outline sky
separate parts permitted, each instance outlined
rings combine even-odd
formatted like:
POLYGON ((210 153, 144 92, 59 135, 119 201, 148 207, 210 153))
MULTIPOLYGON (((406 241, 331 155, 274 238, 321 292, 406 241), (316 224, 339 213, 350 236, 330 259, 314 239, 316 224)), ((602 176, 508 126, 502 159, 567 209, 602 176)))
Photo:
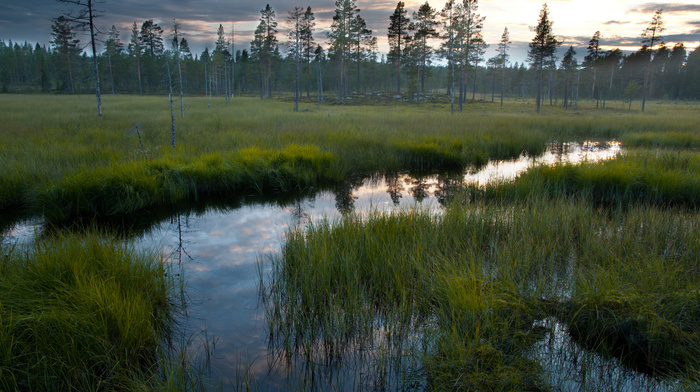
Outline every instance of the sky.
MULTIPOLYGON (((678 0, 658 3, 629 0, 549 0, 548 5, 555 35, 563 42, 559 56, 572 44, 581 58, 585 55, 588 42, 597 30, 602 34, 600 42, 604 49, 620 48, 626 51, 636 51, 641 45, 641 33, 648 25, 657 9, 663 9, 662 19, 666 28, 663 36, 667 46, 672 47, 675 43, 684 42, 689 51, 700 45, 700 3, 696 0, 678 0)), ((122 42, 129 42, 133 21, 140 27, 143 20, 152 19, 164 29, 166 35, 170 33, 174 18, 178 20, 194 54, 200 54, 206 47, 213 48, 218 26, 222 24, 228 33, 235 32, 235 50, 247 48, 266 2, 232 0, 99 0, 98 8, 105 12, 96 22, 101 31, 107 32, 113 24, 120 30, 122 42)), ((505 27, 509 29, 512 44, 510 52, 512 62, 522 62, 526 59, 527 45, 534 35, 530 28, 536 25, 543 2, 538 0, 480 0, 478 13, 485 18, 483 32, 486 42, 490 44, 485 57, 492 57, 505 27)), ((2 0, 0 4, 0 40, 45 45, 49 45, 52 20, 62 13, 71 10, 70 5, 51 0, 26 0, 22 1, 2 0)), ((269 0, 276 13, 279 41, 284 43, 287 12, 294 8, 311 6, 316 16, 316 41, 324 45, 335 7, 334 0, 308 0, 304 3, 288 0, 269 0)), ((394 0, 355 0, 361 15, 378 38, 380 54, 388 52, 387 33, 389 18, 398 3, 394 0)), ((425 0, 404 0, 409 17, 425 0)), ((439 10, 444 6, 444 0, 428 0, 431 6, 439 10)), ((81 42, 88 43, 88 36, 81 36, 81 42)))

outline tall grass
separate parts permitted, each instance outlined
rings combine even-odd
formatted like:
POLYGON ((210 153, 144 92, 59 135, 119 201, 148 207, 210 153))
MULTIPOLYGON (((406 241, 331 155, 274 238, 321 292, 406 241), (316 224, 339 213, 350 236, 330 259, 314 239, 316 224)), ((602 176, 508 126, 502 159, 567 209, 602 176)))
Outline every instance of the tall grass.
POLYGON ((169 147, 169 112, 166 100, 160 97, 105 96, 105 117, 100 121, 94 114, 89 96, 0 96, 0 115, 4 119, 0 129, 0 210, 23 208, 38 215, 75 196, 69 204, 78 207, 69 213, 61 212, 55 215, 79 215, 92 210, 107 214, 119 210, 127 214, 140 205, 150 204, 142 197, 152 198, 151 204, 159 204, 166 200, 203 196, 212 183, 227 184, 220 191, 246 192, 238 188, 231 188, 232 177, 247 178, 247 183, 269 186, 268 191, 283 191, 288 187, 316 185, 309 178, 325 181, 345 177, 350 174, 397 170, 439 170, 483 163, 490 159, 515 158, 522 153, 539 154, 549 140, 568 141, 595 138, 622 138, 626 134, 676 132, 680 135, 693 134, 699 116, 691 106, 669 107, 668 112, 645 116, 609 111, 582 110, 575 112, 553 111, 545 116, 535 116, 515 102, 505 108, 484 104, 470 106, 467 111, 449 116, 441 105, 339 106, 306 105, 300 113, 292 113, 285 102, 240 98, 231 102, 215 101, 209 110, 205 98, 189 98, 187 117, 176 123, 177 152, 169 147), (274 168, 275 174, 235 164, 237 157, 259 151, 262 159, 300 146, 334 157, 326 166, 308 165, 299 173, 294 165, 274 168), (125 195, 131 200, 109 208, 88 205, 99 187, 115 194, 109 199, 116 200, 125 195), (218 155, 229 167, 215 172, 218 155), (140 131, 143 147, 135 132, 135 125, 140 131), (96 178, 104 178, 105 184, 96 185, 96 178), (208 165, 204 178, 196 177, 208 165), (154 180, 161 191, 152 190, 154 180))
POLYGON ((636 151, 606 162, 577 165, 566 164, 534 168, 523 174, 512 183, 492 185, 484 193, 485 198, 525 199, 533 197, 547 196, 551 197, 566 196, 578 197, 598 203, 619 206, 634 204, 665 206, 683 206, 693 208, 700 206, 700 154, 693 151, 668 151, 636 150, 636 151))
POLYGON ((157 354, 160 344, 170 327, 171 287, 164 265, 151 255, 141 254, 130 247, 94 234, 82 235, 64 235, 49 239, 38 239, 35 248, 15 251, 3 257, 0 273, 0 390, 39 390, 46 391, 131 389, 135 383, 143 383, 157 373, 157 354))
POLYGON ((366 218, 350 216, 334 223, 324 222, 290 232, 280 258, 273 261, 273 272, 265 303, 274 336, 281 348, 320 360, 330 353, 318 347, 335 347, 331 354, 342 357, 342 347, 371 346, 379 331, 386 331, 389 344, 413 346, 411 355, 423 362, 423 379, 435 389, 502 390, 546 390, 538 365, 525 356, 527 349, 543 335, 535 321, 551 315, 570 324, 579 341, 595 350, 661 376, 688 378, 697 384, 700 367, 700 338, 696 326, 700 319, 694 308, 698 277, 699 228, 696 213, 632 207, 611 213, 586 202, 557 198, 553 201, 541 199, 511 205, 481 204, 469 209, 454 207, 440 216, 419 209, 396 214, 375 213, 366 218), (649 343, 643 359, 636 351, 620 349, 621 344, 640 338, 649 343))
POLYGON ((254 148, 242 149, 225 157, 219 153, 210 153, 192 162, 184 163, 174 159, 163 159, 145 162, 130 162, 107 168, 81 171, 58 182, 38 195, 45 217, 52 222, 66 222, 82 217, 103 217, 130 214, 150 208, 175 205, 183 201, 194 202, 201 198, 252 193, 257 194, 280 193, 315 186, 321 181, 330 179, 336 176, 332 171, 332 165, 335 159, 331 153, 323 153, 314 147, 291 145, 277 151, 254 148))

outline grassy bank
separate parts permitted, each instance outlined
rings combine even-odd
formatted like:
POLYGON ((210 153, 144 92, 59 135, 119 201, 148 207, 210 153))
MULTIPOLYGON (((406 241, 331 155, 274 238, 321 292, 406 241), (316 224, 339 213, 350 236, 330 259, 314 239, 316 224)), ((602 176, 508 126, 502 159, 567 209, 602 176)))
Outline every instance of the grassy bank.
POLYGON ((60 235, 51 239, 38 239, 36 245, 30 249, 9 248, 5 243, 0 271, 0 390, 20 390, 64 391, 69 390, 130 390, 145 387, 159 378, 158 354, 164 338, 170 329, 172 285, 165 266, 155 256, 137 252, 132 248, 101 235, 60 235))
POLYGON ((303 105, 300 113, 294 113, 287 102, 238 98, 229 103, 216 99, 208 109, 206 98, 188 98, 185 119, 176 118, 176 150, 170 146, 170 122, 168 102, 164 97, 104 96, 105 114, 101 120, 94 115, 93 98, 85 96, 0 95, 0 154, 4 157, 0 163, 0 211, 23 209, 29 213, 61 219, 84 215, 125 214, 152 206, 228 193, 265 192, 282 192, 294 187, 310 187, 358 173, 394 170, 433 171, 484 163, 490 159, 516 158, 522 153, 537 154, 543 151, 548 140, 567 141, 589 139, 657 140, 672 132, 688 136, 682 145, 698 147, 694 134, 699 115, 693 106, 671 106, 645 116, 612 110, 600 111, 583 108, 578 111, 553 110, 544 116, 533 115, 523 103, 514 102, 504 107, 482 103, 468 106, 468 111, 450 116, 446 107, 439 104, 414 105, 330 106, 303 105), (106 206, 98 200, 123 200, 106 206))

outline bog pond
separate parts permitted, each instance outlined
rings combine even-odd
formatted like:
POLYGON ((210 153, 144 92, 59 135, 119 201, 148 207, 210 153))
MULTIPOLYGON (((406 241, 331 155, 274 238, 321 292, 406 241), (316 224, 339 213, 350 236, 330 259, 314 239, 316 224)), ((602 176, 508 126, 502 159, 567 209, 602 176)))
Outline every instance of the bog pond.
MULTIPOLYGON (((288 229, 323 220, 332 221, 349 212, 359 214, 417 207, 438 212, 449 200, 455 185, 473 184, 482 185, 490 181, 513 178, 534 165, 611 159, 621 151, 618 143, 572 143, 550 147, 544 155, 533 158, 524 156, 514 161, 491 162, 477 171, 446 175, 436 175, 417 178, 403 173, 365 178, 289 200, 256 201, 244 200, 232 205, 211 205, 172 216, 152 219, 131 235, 138 247, 159 249, 163 256, 185 279, 182 294, 187 304, 178 318, 178 327, 189 343, 193 361, 201 361, 211 378, 211 389, 235 390, 248 387, 257 390, 308 389, 312 390, 405 389, 420 387, 424 381, 411 381, 411 375, 419 373, 421 364, 409 358, 387 362, 384 373, 379 376, 367 362, 406 354, 399 352, 386 352, 376 347, 359 349, 342 359, 332 361, 300 355, 288 355, 272 337, 261 295, 271 274, 270 258, 279 253, 288 229)), ((606 359, 580 348, 568 338, 566 327, 555 320, 547 319, 537 322, 548 327, 548 334, 527 354, 547 370, 546 380, 557 390, 641 390, 660 391, 672 389, 672 383, 659 381, 626 368, 613 359, 606 359)), ((41 222, 20 222, 2 233, 2 242, 28 243, 43 231, 41 222)), ((406 343, 405 351, 424 343, 417 337, 406 343)), ((378 331, 377 339, 382 340, 382 331, 378 331)))

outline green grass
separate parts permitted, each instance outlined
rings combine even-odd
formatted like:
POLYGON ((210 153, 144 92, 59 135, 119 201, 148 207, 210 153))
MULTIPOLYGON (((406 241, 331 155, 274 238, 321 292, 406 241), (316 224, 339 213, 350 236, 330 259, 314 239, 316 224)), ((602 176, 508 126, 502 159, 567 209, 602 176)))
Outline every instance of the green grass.
MULTIPOLYGON (((435 389, 496 390, 546 390, 540 367, 525 355, 532 344, 543 336, 541 328, 533 327, 534 321, 552 316, 568 324, 578 341, 593 350, 660 377, 676 377, 691 383, 700 383, 700 336, 697 329, 700 318, 696 304, 700 245, 697 213, 662 209, 650 206, 608 210, 584 201, 542 198, 523 203, 479 204, 469 208, 455 206, 438 216, 419 210, 391 214, 375 213, 366 218, 351 215, 336 222, 324 222, 290 232, 281 256, 273 261, 272 281, 265 303, 274 338, 280 348, 306 355, 316 362, 326 358, 322 347, 342 348, 369 345, 380 331, 392 331, 387 344, 414 347, 406 354, 424 362, 423 378, 435 389), (638 350, 627 348, 635 341, 646 341, 642 359, 638 350)), ((379 359, 373 365, 378 372, 384 365, 379 359)))
POLYGON ((288 102, 238 98, 227 104, 222 99, 214 101, 210 110, 205 98, 188 98, 185 119, 176 118, 176 151, 170 147, 170 122, 168 102, 164 97, 104 96, 104 119, 97 119, 91 96, 0 95, 0 155, 0 212, 21 209, 30 214, 62 219, 87 214, 102 215, 125 214, 181 200, 191 201, 224 193, 269 192, 282 193, 291 188, 314 187, 356 174, 401 170, 434 171, 482 164, 491 159, 510 159, 525 153, 535 155, 544 151, 547 142, 592 139, 632 139, 639 134, 679 141, 694 137, 699 116, 694 106, 654 105, 656 111, 643 115, 608 109, 599 111, 584 107, 576 112, 552 108, 543 116, 533 114, 530 106, 517 102, 509 103, 505 108, 489 103, 469 104, 464 112, 450 116, 445 104, 353 106, 320 106, 304 104, 300 113, 293 113, 288 102), (100 199, 121 200, 125 201, 104 206, 100 199), (136 125, 141 136, 142 146, 135 131, 136 125))
POLYGON ((666 206, 681 206, 692 208, 700 207, 700 153, 696 151, 636 150, 635 151, 602 163, 587 163, 580 165, 567 164, 537 167, 521 175, 514 182, 491 186, 483 192, 475 191, 476 195, 481 195, 487 199, 525 199, 545 195, 549 197, 567 196, 580 198, 601 204, 623 206, 631 204, 666 206))
POLYGON ((155 377, 159 348, 170 327, 172 284, 167 276, 167 268, 154 256, 137 252, 130 247, 98 235, 60 235, 50 239, 39 239, 32 249, 16 249, 4 257, 0 271, 0 389, 57 391, 76 390, 126 390, 155 377))
MULTIPOLYGON (((415 209, 391 215, 374 212, 364 219, 351 214, 336 222, 322 222, 288 232, 281 256, 274 260, 271 281, 263 296, 273 343, 290 354, 301 353, 314 363, 332 363, 357 350, 370 357, 376 378, 403 372, 391 364, 404 358, 417 366, 398 375, 404 387, 418 379, 430 389, 497 390, 547 390, 540 366, 526 355, 545 331, 534 322, 550 316, 566 324, 574 340, 588 349, 663 378, 677 378, 692 389, 700 383, 700 316, 697 289, 700 247, 697 206, 700 193, 697 127, 700 117, 696 104, 676 105, 654 103, 644 116, 619 109, 596 110, 584 105, 572 112, 548 106, 539 117, 526 102, 509 102, 506 107, 481 102, 467 105, 465 112, 450 116, 446 104, 351 106, 302 105, 301 113, 293 113, 289 102, 237 98, 228 104, 216 99, 208 110, 205 98, 188 98, 186 119, 177 119, 177 149, 171 149, 168 101, 162 97, 104 96, 104 119, 97 119, 91 96, 0 96, 0 211, 4 217, 19 211, 70 224, 84 217, 120 217, 249 194, 280 195, 379 171, 439 171, 543 152, 547 142, 617 139, 636 149, 605 164, 563 165, 531 170, 511 184, 498 184, 482 189, 468 189, 440 214, 415 209), (143 146, 133 131, 137 123, 143 146)), ((201 357, 186 351, 191 339, 183 339, 181 351, 165 351, 160 338, 172 327, 170 295, 175 286, 156 257, 138 253, 105 235, 81 234, 39 239, 35 249, 12 251, 0 244, 0 390, 91 390, 202 389, 206 381, 195 370, 206 366, 208 337, 203 338, 201 357)))

